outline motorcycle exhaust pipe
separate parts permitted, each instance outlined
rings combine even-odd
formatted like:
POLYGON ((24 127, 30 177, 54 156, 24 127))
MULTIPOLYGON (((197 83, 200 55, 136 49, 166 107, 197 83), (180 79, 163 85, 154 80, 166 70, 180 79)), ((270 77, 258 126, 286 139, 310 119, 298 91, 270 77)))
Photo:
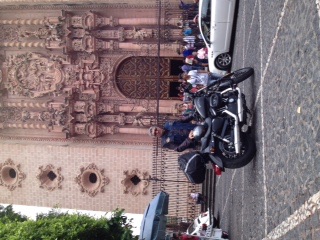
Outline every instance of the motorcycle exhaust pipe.
POLYGON ((243 102, 241 94, 241 89, 238 87, 236 87, 236 89, 238 92, 237 106, 238 112, 239 122, 243 122, 243 102))
POLYGON ((225 113, 232 117, 232 119, 233 117, 235 121, 234 132, 234 141, 235 151, 238 155, 240 152, 240 143, 241 145, 240 138, 240 132, 238 116, 227 110, 224 110, 223 113, 225 113))
MULTIPOLYGON (((239 122, 243 122, 243 100, 241 94, 242 96, 241 92, 242 93, 240 88, 238 87, 234 88, 238 91, 237 104, 237 109, 239 120, 239 122)), ((230 91, 231 91, 235 90, 231 88, 229 88, 225 89, 225 90, 221 92, 221 95, 230 91)))

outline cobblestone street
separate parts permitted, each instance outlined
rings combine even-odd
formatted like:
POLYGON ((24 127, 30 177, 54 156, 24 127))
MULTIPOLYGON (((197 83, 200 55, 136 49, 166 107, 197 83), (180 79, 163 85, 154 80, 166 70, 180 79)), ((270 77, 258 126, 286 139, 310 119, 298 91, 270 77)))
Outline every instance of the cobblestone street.
POLYGON ((214 214, 219 218, 221 227, 228 232, 231 240, 268 239, 295 239, 316 240, 320 239, 320 134, 319 126, 320 116, 320 71, 319 56, 320 44, 319 21, 319 2, 315 0, 300 1, 280 0, 263 1, 259 0, 244 0, 239 3, 237 24, 233 56, 234 60, 232 70, 249 66, 255 69, 255 75, 241 84, 246 95, 248 106, 253 112, 252 124, 258 152, 252 162, 243 168, 234 170, 227 169, 225 173, 216 181, 214 214))

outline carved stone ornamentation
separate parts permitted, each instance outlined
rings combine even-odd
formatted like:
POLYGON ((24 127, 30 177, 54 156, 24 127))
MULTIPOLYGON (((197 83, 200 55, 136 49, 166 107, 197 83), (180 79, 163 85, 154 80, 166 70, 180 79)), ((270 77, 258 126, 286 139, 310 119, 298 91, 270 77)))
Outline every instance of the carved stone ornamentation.
POLYGON ((19 107, 11 107, 13 108, 5 107, 1 107, 0 110, 0 122, 20 121, 24 119, 24 113, 23 108, 19 107))
POLYGON ((90 53, 94 52, 96 48, 95 47, 95 38, 91 36, 86 35, 82 37, 84 38, 79 39, 75 39, 71 41, 73 51, 80 52, 85 52, 90 53))
POLYGON ((146 38, 152 38, 154 34, 152 29, 136 29, 134 26, 133 30, 126 30, 125 33, 125 38, 131 39, 144 40, 146 38))
POLYGON ((44 26, 34 31, 30 31, 26 30, 24 32, 20 32, 20 37, 24 38, 28 38, 34 36, 39 39, 43 39, 49 41, 61 41, 62 36, 60 36, 61 33, 62 32, 57 29, 57 26, 44 26))
POLYGON ((45 167, 45 168, 42 166, 39 167, 40 172, 37 176, 38 181, 39 179, 40 184, 39 188, 43 188, 49 191, 52 191, 56 189, 60 189, 62 188, 61 183, 63 180, 64 179, 62 175, 61 174, 61 169, 60 167, 56 169, 55 168, 53 165, 50 164, 45 167))
POLYGON ((1 42, 10 41, 18 41, 19 39, 19 33, 18 35, 19 28, 16 26, 0 25, 0 40, 1 42))
MULTIPOLYGON (((102 125, 98 123, 92 122, 85 122, 88 120, 85 115, 82 119, 81 122, 78 118, 79 122, 74 124, 74 133, 77 135, 86 135, 91 138, 96 138, 106 133, 106 128, 102 125)), ((81 116, 78 117, 81 118, 81 116)))
POLYGON ((8 74, 8 78, 6 84, 9 93, 14 94, 25 96, 33 98, 39 97, 55 92, 59 91, 63 80, 61 66, 62 58, 52 56, 47 58, 39 54, 33 53, 27 53, 20 55, 11 55, 6 61, 6 65, 8 74))
POLYGON ((80 186, 80 191, 83 192, 87 193, 90 197, 94 197, 95 196, 100 192, 104 192, 104 187, 110 182, 109 178, 105 177, 104 174, 104 170, 102 169, 100 170, 93 162, 86 167, 81 167, 80 170, 80 174, 75 178, 75 182, 80 186))
POLYGON ((126 117, 124 113, 120 113, 118 116, 118 121, 119 125, 125 125, 126 121, 126 117))
POLYGON ((126 194, 130 193, 134 196, 138 196, 139 194, 146 195, 147 193, 147 188, 149 185, 148 176, 149 178, 148 172, 141 172, 137 169, 135 169, 131 171, 127 170, 122 173, 126 176, 125 177, 121 182, 124 188, 123 193, 126 194))
POLYGON ((96 19, 97 19, 97 15, 91 11, 89 11, 84 14, 80 16, 79 15, 73 16, 72 17, 70 12, 66 12, 67 18, 69 19, 68 22, 68 27, 77 28, 81 29, 80 28, 88 30, 91 30, 95 28, 97 24, 96 19))
POLYGON ((25 173, 23 173, 20 169, 20 164, 16 165, 11 159, 8 159, 8 160, 1 164, 0 165, 0 186, 3 186, 7 188, 11 191, 15 190, 17 187, 21 187, 22 186, 21 183, 26 177, 25 173))

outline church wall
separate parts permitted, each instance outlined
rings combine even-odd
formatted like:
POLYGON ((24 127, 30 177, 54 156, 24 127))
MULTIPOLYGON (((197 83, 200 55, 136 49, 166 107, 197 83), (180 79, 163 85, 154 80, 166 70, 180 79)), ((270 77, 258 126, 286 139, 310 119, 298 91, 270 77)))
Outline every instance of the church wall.
MULTIPOLYGON (((93 1, 83 0, 30 0, 32 1, 24 0, 0 0, 0 5, 4 5, 23 4, 33 5, 36 4, 85 4, 92 3, 99 4, 97 3, 110 4, 131 4, 140 5, 149 4, 157 1, 153 0, 155 1, 149 0, 142 0, 138 1, 134 0, 97 0, 93 1)), ((172 0, 167 1, 176 3, 178 1, 172 0)))
MULTIPOLYGON (((91 1, 37 1, 10 1, 0 0, 0 68, 0 203, 42 206, 105 211, 111 211, 118 207, 124 208, 128 213, 142 213, 152 197, 152 184, 142 179, 152 175, 152 139, 147 134, 149 126, 155 124, 156 108, 156 98, 130 98, 119 90, 117 77, 132 75, 120 73, 121 64, 128 58, 145 56, 150 58, 157 56, 157 1, 144 0, 139 2, 130 0, 95 1, 92 5, 80 6, 81 2, 91 3, 91 1), (39 84, 33 84, 35 80, 44 80, 39 84), (99 181, 90 178, 92 173, 99 181), (87 21, 92 16, 93 22, 87 21), (17 79, 22 81, 15 85, 17 79), (31 76, 32 71, 38 74, 31 76)), ((178 1, 164 1, 172 3, 173 9, 170 21, 162 15, 162 23, 166 25, 168 36, 161 34, 162 43, 160 56, 176 58, 178 31, 176 23, 179 19, 179 11, 176 6, 178 1)), ((177 112, 176 101, 163 99, 159 101, 159 113, 171 117, 177 112)), ((168 74, 163 77, 168 81, 176 81, 178 77, 168 74)), ((147 72, 156 73, 151 63, 147 72)))
POLYGON ((136 196, 129 192, 124 194, 124 185, 120 182, 125 178, 124 171, 131 171, 137 169, 143 172, 145 171, 151 174, 152 166, 152 150, 150 146, 110 146, 100 147, 60 146, 41 144, 20 144, 0 143, 0 164, 4 164, 10 158, 13 162, 15 168, 20 163, 19 171, 26 176, 15 189, 11 191, 7 186, 0 186, 0 203, 43 206, 44 207, 57 207, 76 209, 103 211, 111 211, 117 208, 124 208, 127 213, 143 213, 145 207, 151 199, 151 185, 147 186, 145 194, 140 193, 136 196), (103 175, 109 179, 109 183, 104 186, 104 192, 99 192, 94 196, 89 196, 87 192, 81 192, 79 184, 75 182, 75 178, 81 173, 80 168, 86 167, 93 162, 99 170, 104 170, 103 175), (45 188, 40 188, 41 183, 37 176, 42 171, 38 170, 40 166, 46 167, 48 164, 52 164, 55 170, 61 167, 61 175, 63 179, 60 184, 62 189, 57 188, 51 191, 45 188))

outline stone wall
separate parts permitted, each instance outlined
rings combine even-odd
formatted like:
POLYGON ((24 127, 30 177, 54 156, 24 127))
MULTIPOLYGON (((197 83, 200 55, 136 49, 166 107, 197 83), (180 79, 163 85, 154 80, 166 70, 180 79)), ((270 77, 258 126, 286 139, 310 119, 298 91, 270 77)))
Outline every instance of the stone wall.
MULTIPOLYGON (((152 166, 152 148, 149 146, 108 146, 103 147, 61 146, 39 144, 22 144, 0 143, 0 169, 4 170, 4 166, 10 166, 16 170, 17 174, 16 178, 22 177, 12 184, 7 184, 3 181, 3 170, 1 173, 0 182, 0 202, 12 204, 31 205, 50 207, 58 206, 64 208, 105 211, 111 211, 118 207, 123 208, 128 212, 133 213, 143 213, 145 207, 151 199, 151 184, 144 189, 144 195, 139 189, 139 184, 143 184, 142 180, 138 185, 138 190, 135 197, 132 192, 124 193, 124 185, 120 182, 125 179, 124 171, 132 172, 132 170, 138 169, 141 173, 144 172, 151 174, 152 166), (102 170, 102 175, 107 178, 107 182, 104 187, 104 192, 97 191, 95 196, 89 196, 90 191, 80 192, 81 186, 75 180, 81 173, 80 167, 86 168, 93 163, 100 174, 102 170), (37 176, 42 173, 39 167, 43 169, 50 164, 53 166, 53 170, 58 177, 62 176, 63 180, 60 181, 61 188, 57 187, 52 190, 48 189, 43 183, 41 189, 41 183, 37 176), (13 165, 6 164, 8 159, 11 159, 13 165), (16 188, 10 190, 8 185, 12 185, 16 188), (61 167, 60 173, 56 170, 61 167)), ((86 181, 82 177, 82 182, 86 181)))
POLYGON ((0 4, 3 5, 8 5, 17 4, 15 5, 22 4, 26 4, 30 5, 35 4, 88 4, 93 3, 98 4, 96 3, 115 4, 136 4, 134 5, 141 4, 139 5, 148 4, 156 1, 148 0, 142 0, 138 1, 134 0, 97 0, 93 1, 83 0, 0 0, 0 4))
MULTIPOLYGON (((127 71, 123 63, 139 62, 131 69, 135 69, 144 60, 157 57, 157 35, 165 41, 161 46, 161 55, 164 68, 169 69, 170 63, 179 57, 176 51, 181 30, 177 26, 181 13, 177 6, 178 2, 171 0, 162 1, 170 4, 162 6, 161 24, 166 27, 157 34, 158 24, 158 9, 156 0, 135 1, 131 0, 103 1, 70 1, 58 0, 54 1, 36 0, 30 1, 0 0, 0 63, 1 67, 0 80, 0 203, 80 209, 88 210, 111 211, 118 207, 123 208, 130 213, 142 213, 152 197, 152 185, 143 179, 152 174, 152 140, 146 135, 149 126, 154 124, 157 103, 155 99, 157 89, 155 84, 146 85, 149 89, 144 89, 138 81, 147 82, 145 72, 156 74, 155 64, 150 64, 147 69, 142 69, 139 73, 127 71), (129 96, 118 90, 125 84, 139 93, 153 90, 148 99, 129 96), (136 77, 139 87, 128 82, 136 77)), ((159 101, 159 113, 167 116, 178 113, 174 103, 180 103, 177 98, 165 97, 159 101)), ((166 71, 160 71, 166 83, 177 81, 179 77, 166 71)), ((161 84, 167 91, 170 84, 161 84)), ((158 79, 152 75, 147 79, 158 79)))

